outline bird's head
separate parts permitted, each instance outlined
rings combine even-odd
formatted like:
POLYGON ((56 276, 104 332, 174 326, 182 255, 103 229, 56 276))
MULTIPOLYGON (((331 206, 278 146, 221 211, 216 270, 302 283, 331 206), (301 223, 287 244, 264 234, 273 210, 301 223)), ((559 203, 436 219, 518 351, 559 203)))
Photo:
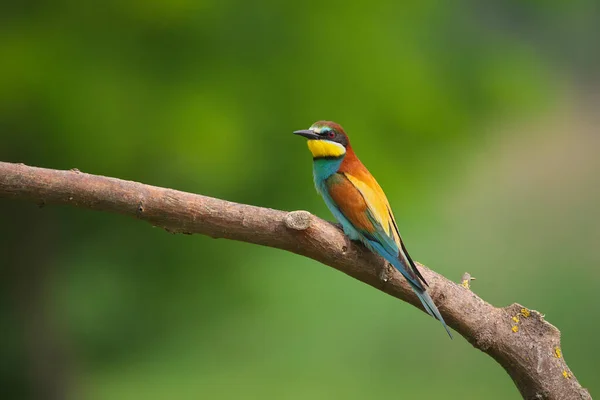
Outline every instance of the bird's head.
POLYGON ((293 133, 308 138, 308 146, 312 154, 314 159, 323 158, 339 158, 344 156, 348 147, 350 146, 348 137, 341 126, 336 123, 329 121, 318 121, 312 125, 309 129, 296 131, 293 133))

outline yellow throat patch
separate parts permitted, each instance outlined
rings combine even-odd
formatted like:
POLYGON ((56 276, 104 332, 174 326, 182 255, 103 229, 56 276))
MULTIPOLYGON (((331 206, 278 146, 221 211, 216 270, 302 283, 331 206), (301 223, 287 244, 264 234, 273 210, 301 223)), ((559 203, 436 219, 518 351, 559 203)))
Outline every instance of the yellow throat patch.
POLYGON ((326 140, 308 140, 307 143, 310 150, 314 158, 329 157, 339 157, 345 154, 346 150, 345 150, 344 146, 338 143, 326 140))

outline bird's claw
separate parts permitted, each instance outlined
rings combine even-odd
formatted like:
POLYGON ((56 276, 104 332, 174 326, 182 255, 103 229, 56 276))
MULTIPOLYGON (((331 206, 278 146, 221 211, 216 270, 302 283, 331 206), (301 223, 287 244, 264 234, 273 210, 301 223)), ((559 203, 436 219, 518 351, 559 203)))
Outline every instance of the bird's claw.
POLYGON ((386 262, 381 268, 378 276, 380 281, 384 283, 387 283, 389 280, 388 271, 387 273, 388 265, 386 262))
POLYGON ((341 223, 333 222, 330 223, 335 226, 337 228, 342 231, 344 231, 343 227, 341 223))

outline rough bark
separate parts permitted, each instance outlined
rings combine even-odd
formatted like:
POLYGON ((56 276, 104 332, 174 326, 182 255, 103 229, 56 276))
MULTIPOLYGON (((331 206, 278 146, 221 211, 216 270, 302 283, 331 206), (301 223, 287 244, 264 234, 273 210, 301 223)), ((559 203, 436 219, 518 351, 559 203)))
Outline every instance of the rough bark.
MULTIPOLYGON (((112 178, 87 174, 77 170, 61 171, 0 162, 0 197, 33 201, 39 204, 65 204, 77 207, 123 214, 147 221, 172 233, 202 234, 217 238, 227 238, 282 249, 317 260, 390 295, 421 308, 420 303, 399 273, 363 247, 348 240, 337 227, 304 211, 289 212, 235 203, 209 197, 112 178), (379 276, 382 268, 387 268, 387 280, 382 282, 379 276)), ((423 274, 430 285, 429 292, 449 325, 477 348, 493 357, 509 374, 525 399, 591 399, 589 392, 581 386, 567 365, 562 355, 559 330, 545 320, 540 313, 515 303, 503 308, 496 308, 479 297, 469 289, 470 276, 464 277, 462 284, 455 283, 421 265, 423 274)))

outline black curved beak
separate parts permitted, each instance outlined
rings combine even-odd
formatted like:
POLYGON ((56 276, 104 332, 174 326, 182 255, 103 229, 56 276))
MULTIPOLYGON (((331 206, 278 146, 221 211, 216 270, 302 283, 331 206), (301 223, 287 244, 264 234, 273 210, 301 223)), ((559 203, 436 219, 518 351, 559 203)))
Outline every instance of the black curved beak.
POLYGON ((319 139, 320 137, 319 135, 310 130, 299 130, 293 132, 294 134, 302 136, 307 138, 308 139, 319 139))

